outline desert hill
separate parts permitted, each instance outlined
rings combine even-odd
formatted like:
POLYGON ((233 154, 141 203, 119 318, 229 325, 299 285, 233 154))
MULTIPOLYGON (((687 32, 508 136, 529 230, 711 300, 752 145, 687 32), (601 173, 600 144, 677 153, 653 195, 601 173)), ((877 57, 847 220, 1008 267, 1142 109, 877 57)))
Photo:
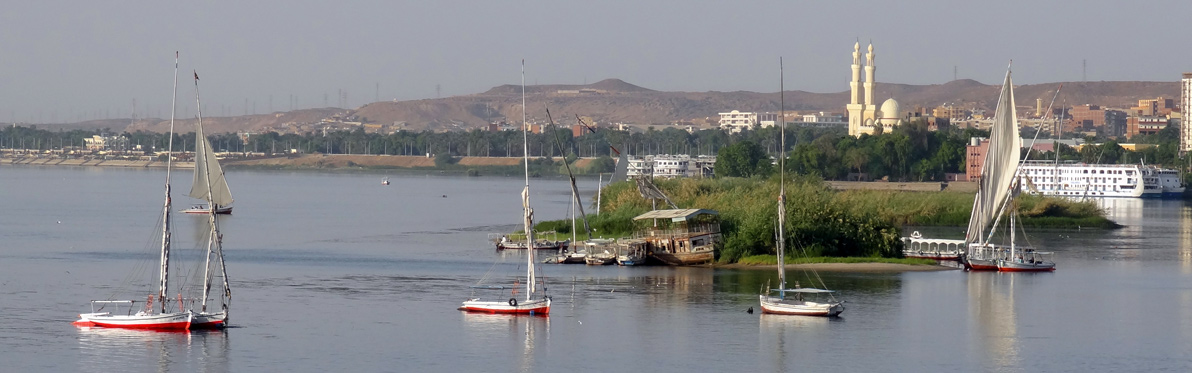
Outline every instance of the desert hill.
MULTIPOLYGON (((718 113, 733 110, 763 112, 779 110, 779 92, 668 92, 652 90, 616 79, 607 79, 585 85, 538 85, 526 87, 526 103, 531 121, 545 122, 548 107, 556 122, 570 124, 576 115, 591 117, 600 123, 662 124, 684 121, 699 125, 714 123, 718 113)), ((506 119, 513 123, 521 118, 521 85, 500 85, 482 93, 434 99, 371 103, 355 109, 323 108, 244 116, 203 118, 207 132, 253 131, 306 132, 319 128, 319 122, 332 117, 351 118, 367 123, 391 125, 393 129, 447 131, 479 128, 489 123, 506 119)), ((950 104, 968 107, 993 109, 1000 86, 964 79, 941 84, 917 85, 878 82, 874 93, 877 106, 890 97, 898 100, 904 110, 950 104)), ((1079 105, 1087 104, 1124 108, 1137 104, 1137 100, 1158 97, 1178 98, 1178 82, 1064 82, 1057 104, 1079 105)), ((843 112, 850 92, 822 93, 787 91, 785 97, 787 110, 807 112, 843 112)), ((43 124, 39 128, 90 129, 109 128, 115 132, 143 130, 161 132, 168 130, 168 120, 140 120, 130 126, 128 118, 68 124, 43 124)), ((1059 83, 1019 85, 1016 89, 1016 102, 1023 108, 1034 107, 1036 98, 1049 102, 1059 83)), ((176 121, 184 130, 193 124, 193 120, 176 121)))

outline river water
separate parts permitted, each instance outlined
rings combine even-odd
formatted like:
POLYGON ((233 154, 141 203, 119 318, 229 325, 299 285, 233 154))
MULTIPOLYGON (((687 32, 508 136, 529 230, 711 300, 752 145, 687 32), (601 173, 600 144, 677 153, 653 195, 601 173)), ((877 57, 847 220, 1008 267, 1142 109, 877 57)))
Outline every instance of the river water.
MULTIPOLYGON (((455 309, 474 292, 470 287, 486 276, 511 283, 524 269, 523 253, 497 253, 486 239, 488 233, 509 231, 519 225, 521 178, 395 173, 390 187, 379 184, 383 174, 270 171, 229 171, 228 176, 236 202, 235 214, 220 220, 233 295, 230 328, 212 332, 168 333, 77 328, 71 324, 93 299, 107 299, 135 271, 152 276, 162 195, 165 170, 0 166, 0 360, 4 371, 210 371, 795 371, 837 369, 844 371, 1190 371, 1192 361, 1192 209, 1182 201, 1107 200, 1104 205, 1125 228, 1118 230, 1058 230, 1027 232, 1030 243, 1057 252, 1058 271, 1044 274, 966 273, 962 271, 818 274, 848 303, 840 319, 747 314, 762 287, 777 276, 771 270, 561 265, 540 265, 555 304, 549 317, 512 317, 461 313, 455 309)), ((538 220, 565 218, 570 192, 562 179, 532 179, 532 202, 538 220)), ((175 214, 175 247, 194 247, 204 218, 175 214)), ((175 208, 187 208, 190 173, 174 174, 175 208)), ((959 228, 920 228, 926 234, 961 237, 959 228)), ((584 197, 594 194, 596 179, 579 180, 584 197)), ((792 279, 806 281, 808 273, 790 272, 792 279)), ((137 288, 138 299, 155 289, 137 288)))

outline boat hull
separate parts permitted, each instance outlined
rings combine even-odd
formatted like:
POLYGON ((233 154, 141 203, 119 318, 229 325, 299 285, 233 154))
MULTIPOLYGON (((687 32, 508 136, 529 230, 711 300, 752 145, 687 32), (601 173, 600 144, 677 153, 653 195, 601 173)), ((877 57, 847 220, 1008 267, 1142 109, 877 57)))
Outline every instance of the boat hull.
POLYGON ((650 257, 664 264, 679 266, 705 264, 714 261, 715 253, 711 250, 706 251, 689 252, 681 253, 657 252, 650 253, 650 257))
POLYGON ((636 256, 622 256, 617 258, 617 264, 623 266, 632 266, 643 265, 647 262, 643 258, 636 256))
MULTIPOLYGON (((534 243, 534 249, 539 250, 549 250, 564 251, 568 249, 569 245, 567 241, 542 241, 534 243)), ((528 246, 523 242, 511 242, 508 241, 504 242, 497 242, 495 247, 499 250, 524 250, 528 246)))
POLYGON ((996 260, 986 259, 973 259, 969 258, 964 261, 965 266, 967 270, 974 271, 998 271, 999 269, 996 260))
POLYGON ((937 260, 946 261, 956 261, 960 260, 960 253, 951 252, 953 253, 945 252, 938 252, 904 251, 904 257, 909 258, 916 258, 937 260))
MULTIPOLYGON (((209 214, 211 209, 203 208, 191 208, 189 209, 182 210, 183 213, 192 214, 209 214)), ((232 214, 233 206, 218 207, 215 212, 217 214, 232 214)))
POLYGON ((759 295, 762 312, 767 314, 788 315, 813 316, 832 317, 838 316, 844 309, 843 305, 839 302, 832 302, 822 303, 784 299, 763 295, 759 295))
POLYGON ((80 319, 74 322, 74 325, 82 327, 95 327, 150 330, 186 330, 223 328, 226 324, 227 316, 226 312, 214 313, 204 313, 182 312, 146 315, 142 314, 132 315, 112 315, 107 312, 102 313, 96 313, 80 314, 80 319))
POLYGON ((550 310, 551 300, 548 298, 537 300, 519 302, 514 299, 510 299, 510 301, 482 301, 477 298, 463 302, 459 310, 473 312, 501 314, 548 315, 550 310))
POLYGON ((616 262, 616 257, 605 257, 590 255, 584 258, 587 265, 607 265, 612 264, 616 262))
POLYGON ((1012 261, 1003 260, 999 261, 997 266, 999 271, 1004 272, 1050 272, 1055 270, 1055 263, 1047 262, 1037 262, 1033 263, 1027 262, 1021 262, 1023 263, 1012 261))

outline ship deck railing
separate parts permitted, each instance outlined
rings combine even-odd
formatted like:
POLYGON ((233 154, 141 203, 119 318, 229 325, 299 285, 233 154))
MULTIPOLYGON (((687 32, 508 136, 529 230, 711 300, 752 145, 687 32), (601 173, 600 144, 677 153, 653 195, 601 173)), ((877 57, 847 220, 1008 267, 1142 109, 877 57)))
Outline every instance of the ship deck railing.
POLYGON ((695 224, 689 225, 685 228, 660 229, 652 228, 644 230, 640 230, 633 233, 631 239, 665 239, 682 238, 708 234, 720 233, 720 229, 719 224, 704 223, 706 224, 695 224))

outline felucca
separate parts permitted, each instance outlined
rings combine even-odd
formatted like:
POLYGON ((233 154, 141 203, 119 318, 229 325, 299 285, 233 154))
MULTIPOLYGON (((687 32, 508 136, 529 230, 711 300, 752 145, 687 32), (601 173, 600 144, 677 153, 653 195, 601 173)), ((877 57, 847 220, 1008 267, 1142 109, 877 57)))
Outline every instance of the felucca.
MULTIPOLYGON (((526 258, 525 299, 520 301, 516 296, 518 289, 516 282, 512 288, 514 296, 505 301, 487 301, 480 298, 472 298, 464 301, 459 309, 464 311, 494 313, 511 314, 548 315, 550 310, 551 298, 545 295, 545 285, 540 293, 537 288, 535 250, 526 249, 526 258)), ((522 71, 523 145, 524 145, 525 186, 521 194, 523 207, 523 222, 526 235, 527 247, 533 247, 533 210, 530 204, 528 141, 525 99, 524 66, 523 60, 522 71)), ((507 288, 503 286, 475 286, 474 288, 501 290, 507 288)))
MULTIPOLYGON (((162 215, 162 238, 160 252, 160 261, 157 292, 149 294, 145 302, 130 300, 91 300, 92 312, 80 314, 80 319, 74 322, 76 326, 163 330, 182 330, 225 327, 228 319, 228 310, 231 295, 226 273, 221 245, 221 239, 215 214, 211 210, 205 264, 202 274, 202 284, 186 283, 186 276, 177 281, 171 281, 170 263, 171 255, 171 198, 170 179, 172 168, 173 119, 175 112, 172 102, 170 138, 168 148, 164 204, 162 215), (214 278, 221 278, 224 290, 211 297, 211 285, 214 278), (219 302, 219 310, 208 310, 209 303, 219 302), (184 297, 183 293, 201 291, 196 296, 184 297)), ((176 102, 177 78, 177 54, 176 52, 174 96, 176 102)), ((211 189, 209 179, 203 178, 207 190, 211 189)), ((212 203, 212 194, 208 192, 205 199, 212 203)), ((198 89, 196 76, 196 102, 198 102, 198 89)), ((207 143, 206 139, 200 135, 200 142, 207 143)), ((200 158, 195 162, 204 162, 200 158)))
MULTIPOLYGON (((780 119, 782 123, 780 127, 780 144, 781 154, 779 159, 780 179, 780 188, 778 199, 777 217, 778 221, 777 250, 778 288, 759 295, 760 306, 763 313, 772 314, 814 316, 837 316, 844 311, 843 302, 835 300, 833 295, 834 291, 825 289, 800 287, 797 282, 795 288, 787 288, 785 274, 785 217, 786 213, 785 200, 785 179, 784 170, 785 148, 785 126, 783 103, 784 84, 780 83, 780 119), (815 301, 804 298, 827 297, 826 301, 815 301), (768 292, 775 292, 777 296, 769 296, 768 292)), ((782 75, 781 58, 780 59, 780 80, 782 75)), ((814 278, 819 279, 818 274, 814 278)))

